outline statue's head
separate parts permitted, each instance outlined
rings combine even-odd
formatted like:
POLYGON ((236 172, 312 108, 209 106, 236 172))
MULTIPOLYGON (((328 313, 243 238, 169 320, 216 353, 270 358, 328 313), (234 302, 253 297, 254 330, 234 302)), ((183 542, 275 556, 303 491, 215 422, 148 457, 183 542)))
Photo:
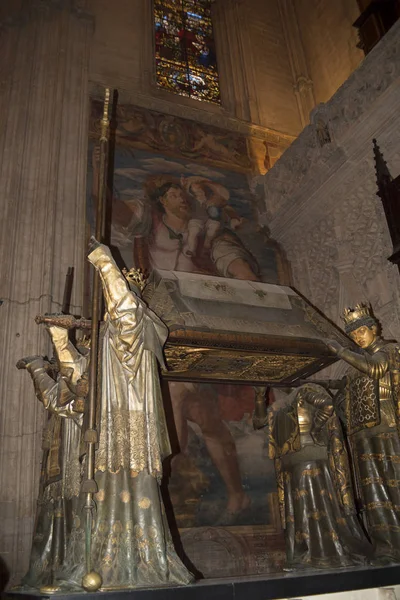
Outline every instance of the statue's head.
POLYGON ((356 344, 362 348, 368 348, 380 334, 380 328, 379 323, 375 316, 373 315, 372 308, 368 305, 361 303, 356 305, 354 309, 350 308, 345 309, 342 318, 344 322, 346 333, 354 340, 356 344))
POLYGON ((134 292, 137 296, 141 297, 143 291, 146 286, 147 282, 147 278, 141 269, 137 269, 133 268, 128 271, 126 268, 122 268, 122 272, 129 285, 130 290, 134 292))

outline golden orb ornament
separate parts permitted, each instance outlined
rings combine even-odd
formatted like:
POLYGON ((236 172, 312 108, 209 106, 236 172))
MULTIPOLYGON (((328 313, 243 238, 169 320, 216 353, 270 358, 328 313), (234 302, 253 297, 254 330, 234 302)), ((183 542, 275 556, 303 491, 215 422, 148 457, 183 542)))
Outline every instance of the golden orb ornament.
POLYGON ((82 587, 88 592, 95 592, 101 587, 102 583, 102 578, 100 574, 94 571, 91 571, 84 576, 82 580, 82 587))
POLYGON ((39 591, 44 594, 55 594, 60 591, 60 587, 56 585, 45 585, 41 587, 39 591))

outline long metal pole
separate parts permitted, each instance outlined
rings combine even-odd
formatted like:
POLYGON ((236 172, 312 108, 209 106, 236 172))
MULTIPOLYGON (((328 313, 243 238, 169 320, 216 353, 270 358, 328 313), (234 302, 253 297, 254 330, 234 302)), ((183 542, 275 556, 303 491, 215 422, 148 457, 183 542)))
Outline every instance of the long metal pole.
MULTIPOLYGON (((87 445, 86 465, 86 479, 83 485, 83 491, 86 495, 85 509, 86 513, 86 543, 85 547, 86 569, 86 574, 83 579, 82 586, 88 591, 94 591, 100 588, 102 583, 100 575, 92 571, 91 564, 91 545, 92 513, 94 506, 93 496, 98 489, 94 478, 95 464, 95 446, 98 440, 96 425, 97 376, 98 368, 98 349, 101 296, 100 278, 95 270, 93 276, 92 299, 91 340, 89 379, 88 414, 87 427, 84 438, 87 445)), ((109 107, 110 91, 107 87, 105 94, 103 117, 101 121, 100 155, 98 195, 96 213, 96 223, 95 236, 97 240, 101 240, 103 235, 105 202, 106 194, 106 170, 109 128, 109 107)))

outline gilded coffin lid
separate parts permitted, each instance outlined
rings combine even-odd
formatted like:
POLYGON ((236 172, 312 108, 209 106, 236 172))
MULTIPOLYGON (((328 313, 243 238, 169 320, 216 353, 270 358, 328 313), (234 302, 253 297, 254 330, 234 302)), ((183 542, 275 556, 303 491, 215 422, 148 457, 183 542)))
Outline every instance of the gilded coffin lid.
POLYGON ((335 339, 345 346, 350 346, 350 341, 345 334, 301 296, 289 287, 271 284, 180 272, 156 270, 153 274, 144 295, 149 298, 149 305, 168 326, 170 331, 165 350, 168 372, 163 373, 167 379, 200 380, 263 384, 289 384, 318 371, 337 360, 324 344, 323 339, 335 339))

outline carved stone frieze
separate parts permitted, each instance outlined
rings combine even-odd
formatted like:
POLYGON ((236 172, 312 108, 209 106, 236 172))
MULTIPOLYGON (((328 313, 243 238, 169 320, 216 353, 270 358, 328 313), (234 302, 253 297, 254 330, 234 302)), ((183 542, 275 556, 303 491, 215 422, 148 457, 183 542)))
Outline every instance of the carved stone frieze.
POLYGON ((354 123, 358 119, 368 112, 373 104, 400 75, 400 62, 399 58, 400 52, 400 23, 397 23, 377 47, 368 56, 354 73, 337 92, 329 103, 329 107, 331 126, 336 139, 340 139, 354 123))
MULTIPOLYGON (((315 108, 311 116, 311 123, 264 177, 266 213, 271 234, 283 247, 291 264, 295 287, 332 320, 340 325, 340 315, 344 307, 360 301, 370 301, 383 326, 385 337, 400 339, 400 281, 397 268, 387 260, 393 250, 382 205, 378 197, 374 170, 372 138, 377 138, 393 176, 397 176, 400 170, 400 125, 398 119, 398 85, 400 74, 400 23, 398 23, 368 56, 330 101, 315 108)), ((341 368, 337 365, 330 368, 329 376, 337 376, 341 368)))
POLYGON ((344 305, 361 300, 367 300, 371 302, 378 317, 382 321, 387 336, 400 338, 400 311, 399 307, 400 287, 397 269, 386 260, 392 250, 382 207, 377 198, 371 157, 362 162, 359 169, 352 173, 352 181, 345 179, 328 199, 332 211, 323 217, 310 218, 310 214, 306 215, 309 223, 308 229, 303 223, 287 232, 284 245, 288 258, 291 263, 295 287, 336 323, 340 324, 339 317, 344 305))
POLYGON ((292 267, 295 287, 304 294, 307 289, 308 298, 319 308, 329 313, 329 307, 335 302, 335 296, 338 285, 338 274, 334 267, 336 252, 334 241, 334 220, 331 215, 317 223, 305 236, 301 228, 294 231, 293 244, 286 248, 287 255, 292 267))
MULTIPOLYGON (((390 249, 384 228, 385 224, 381 208, 375 197, 376 192, 374 178, 365 176, 365 181, 349 194, 346 190, 346 185, 341 186, 335 195, 338 201, 334 210, 334 218, 340 233, 340 239, 348 244, 353 260, 352 270, 354 278, 359 282, 365 284, 373 279, 382 268, 386 258, 385 254, 389 255, 390 249), (379 248, 379 252, 374 251, 379 248)), ((372 156, 363 162, 360 173, 364 172, 366 166, 370 176, 373 168, 372 156)))
MULTIPOLYGON (((311 123, 285 152, 284 160, 279 160, 268 173, 264 181, 267 210, 270 219, 274 219, 280 211, 286 212, 289 205, 304 187, 309 186, 308 195, 326 180, 329 172, 334 173, 350 157, 356 152, 357 142, 368 141, 374 131, 375 123, 368 118, 369 114, 381 110, 381 120, 387 119, 388 111, 398 111, 396 82, 400 74, 400 23, 399 21, 327 103, 318 105, 311 114, 311 123), (329 133, 330 143, 321 144, 321 123, 324 128, 324 139, 329 133), (377 102, 384 94, 386 95, 387 111, 377 102), (387 97, 391 87, 391 100, 387 97)), ((363 147, 360 154, 365 154, 367 148, 363 147)))
MULTIPOLYGON (((270 219, 274 218, 285 203, 300 187, 310 172, 314 184, 318 185, 323 181, 327 170, 326 163, 337 151, 337 147, 335 143, 326 144, 321 148, 319 132, 316 125, 308 125, 302 133, 285 152, 284 159, 276 162, 270 172, 271 176, 265 178, 264 185, 267 212, 270 219), (318 162, 320 166, 319 171, 313 170, 318 162)), ((339 151, 335 162, 345 160, 339 151)))

